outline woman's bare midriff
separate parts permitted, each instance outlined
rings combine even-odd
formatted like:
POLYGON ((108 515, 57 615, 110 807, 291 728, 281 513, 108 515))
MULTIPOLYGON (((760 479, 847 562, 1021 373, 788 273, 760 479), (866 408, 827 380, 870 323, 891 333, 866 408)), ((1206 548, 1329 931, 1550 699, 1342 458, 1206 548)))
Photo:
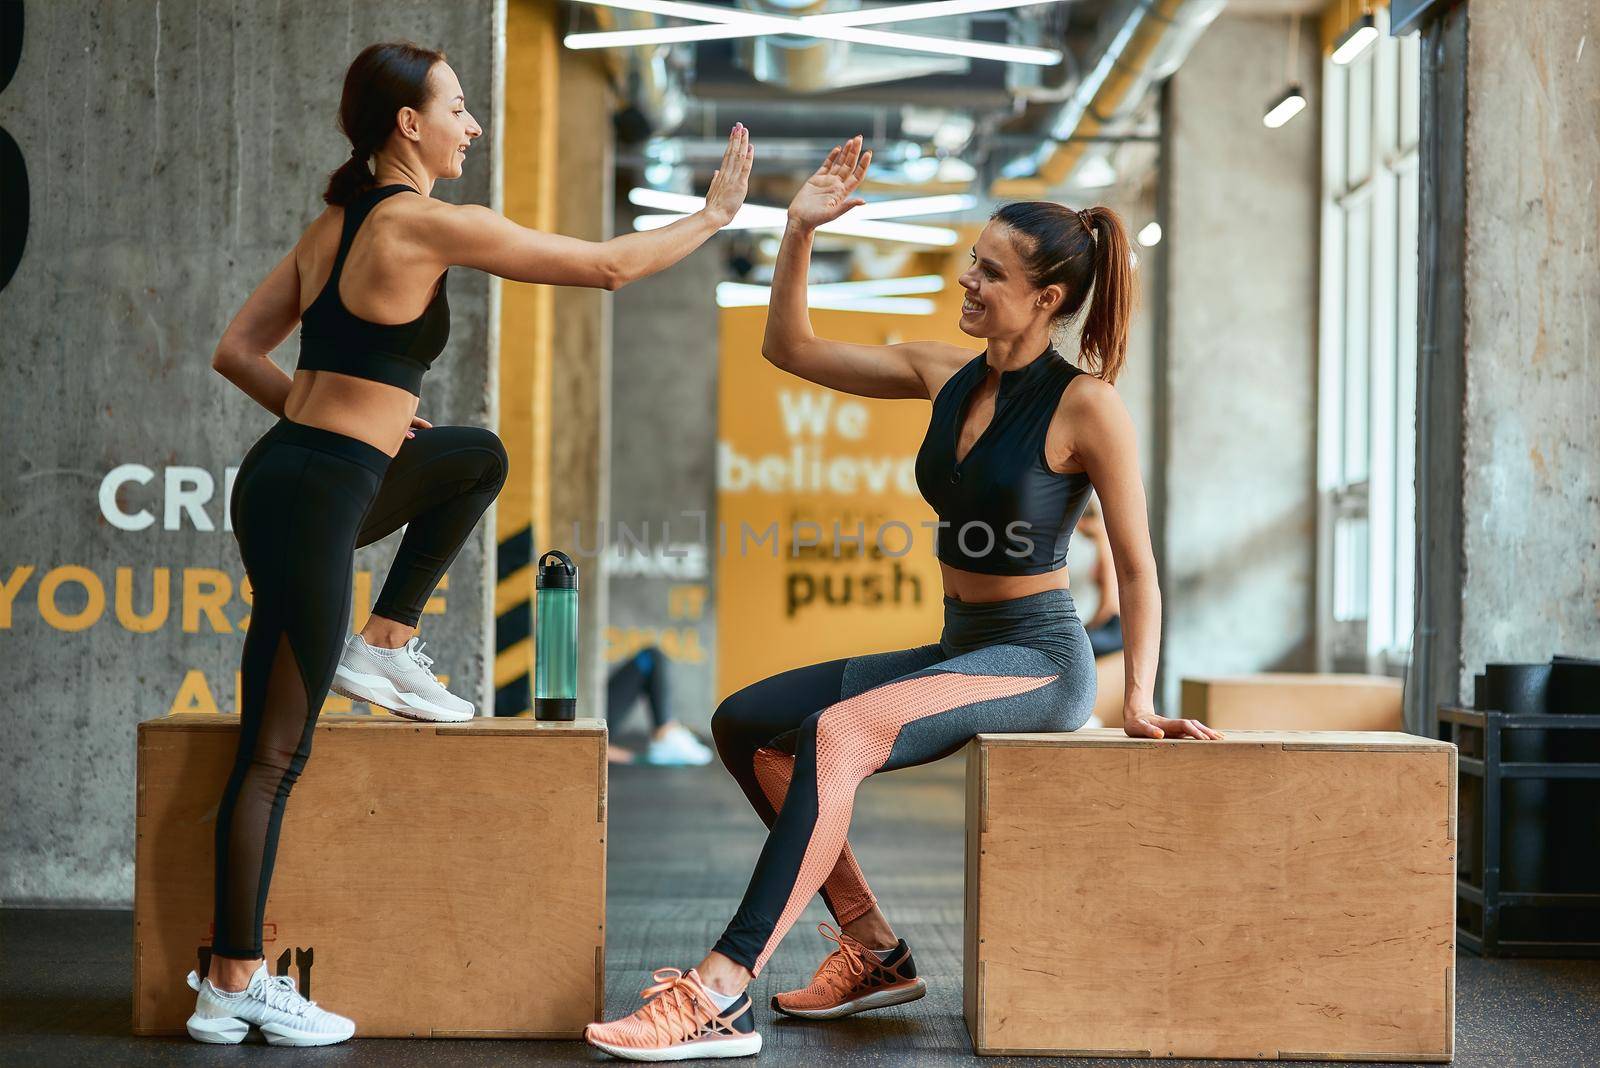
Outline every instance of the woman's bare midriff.
POLYGON ((297 370, 285 406, 285 417, 293 422, 321 428, 362 441, 393 457, 399 450, 418 407, 418 398, 402 388, 329 371, 297 370))
POLYGON ((940 566, 945 596, 954 600, 971 603, 994 602, 1022 597, 1048 590, 1070 588, 1067 570, 1063 568, 1042 574, 1014 576, 980 574, 957 569, 941 562, 940 566))

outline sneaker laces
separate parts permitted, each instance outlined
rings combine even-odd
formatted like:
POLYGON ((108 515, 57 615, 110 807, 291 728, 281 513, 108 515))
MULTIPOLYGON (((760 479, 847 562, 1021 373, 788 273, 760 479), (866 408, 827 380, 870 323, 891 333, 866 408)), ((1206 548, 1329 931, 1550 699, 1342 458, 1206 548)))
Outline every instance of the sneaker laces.
POLYGON ((826 922, 818 923, 818 931, 824 938, 836 943, 839 947, 827 956, 814 974, 813 982, 827 981, 832 985, 841 979, 846 985, 853 985, 866 975, 867 967, 862 948, 858 942, 826 922))
POLYGON ((287 975, 268 977, 255 994, 259 999, 272 1008, 299 1016, 307 1016, 317 1003, 299 995, 295 979, 287 975))
POLYGON ((433 659, 421 651, 426 643, 419 639, 413 638, 407 645, 408 652, 411 658, 437 681, 437 677, 431 670, 433 659))
POLYGON ((694 979, 676 968, 662 968, 651 973, 655 982, 640 992, 647 1002, 635 1015, 650 1027, 652 1040, 663 1045, 675 1043, 701 1030, 707 1021, 703 1018, 708 1010, 713 1019, 719 1015, 715 1005, 694 979))

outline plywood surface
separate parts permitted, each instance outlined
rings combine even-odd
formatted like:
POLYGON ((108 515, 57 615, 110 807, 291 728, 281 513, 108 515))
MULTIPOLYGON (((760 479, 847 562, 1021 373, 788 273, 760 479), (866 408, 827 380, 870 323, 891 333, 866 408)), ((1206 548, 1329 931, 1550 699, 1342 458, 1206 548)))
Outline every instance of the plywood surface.
MULTIPOLYGON (((319 717, 316 730, 404 731, 445 735, 511 735, 535 738, 549 736, 575 737, 604 735, 606 728, 604 721, 593 719, 579 719, 571 721, 542 721, 531 718, 511 717, 501 718, 481 716, 459 723, 424 723, 389 715, 370 715, 355 713, 331 713, 319 717)), ((238 726, 237 717, 205 713, 176 713, 140 723, 139 731, 197 731, 236 734, 238 726)))
POLYGON ((1324 731, 1235 729, 1226 731, 1223 739, 1217 740, 1131 738, 1122 728, 1083 728, 1069 733, 1017 734, 984 734, 977 737, 985 747, 1049 747, 1072 748, 1106 746, 1121 748, 1220 747, 1285 747, 1328 750, 1355 747, 1381 750, 1446 752, 1455 750, 1452 744, 1420 736, 1386 731, 1324 731))
POLYGON ((1070 746, 1055 736, 983 736, 969 753, 968 1020, 980 1053, 1083 1052, 1137 1056, 1444 1060, 1450 1058, 1453 1025, 1455 756, 1453 746, 1380 734, 1306 738, 1293 732, 1256 732, 1220 743, 1123 741, 1091 735, 1070 746))
MULTIPOLYGON (((356 716, 330 718, 316 729, 311 758, 288 803, 266 917, 267 958, 290 952, 289 974, 300 975, 298 952, 312 951, 311 996, 355 1018, 362 1035, 472 1034, 574 1036, 599 1013, 603 988, 605 811, 604 729, 489 720, 445 727, 356 716)), ((185 725, 170 718, 141 725, 137 808, 135 966, 135 1030, 144 1033, 180 1032, 194 999, 182 980, 210 946, 215 809, 235 753, 237 720, 185 725)))

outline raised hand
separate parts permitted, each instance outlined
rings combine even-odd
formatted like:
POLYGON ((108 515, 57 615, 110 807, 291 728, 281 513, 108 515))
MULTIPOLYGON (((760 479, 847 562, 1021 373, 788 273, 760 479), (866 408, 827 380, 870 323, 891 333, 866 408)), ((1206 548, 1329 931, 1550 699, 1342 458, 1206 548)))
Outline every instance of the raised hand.
POLYGON ((753 147, 750 143, 749 130, 737 122, 730 133, 727 147, 719 169, 713 175, 705 200, 705 212, 719 227, 728 225, 745 201, 753 158, 753 147))
POLYGON ((836 146, 818 169, 797 192, 788 210, 790 220, 808 228, 814 228, 835 220, 853 207, 863 205, 866 201, 852 196, 866 175, 872 155, 870 150, 862 151, 862 135, 858 135, 841 146, 836 146))

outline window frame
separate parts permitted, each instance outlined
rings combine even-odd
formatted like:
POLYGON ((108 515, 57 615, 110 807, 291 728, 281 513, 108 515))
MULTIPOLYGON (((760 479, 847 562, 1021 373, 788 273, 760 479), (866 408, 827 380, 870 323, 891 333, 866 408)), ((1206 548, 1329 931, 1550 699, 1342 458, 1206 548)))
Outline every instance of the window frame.
POLYGON ((1318 669, 1402 674, 1409 659, 1415 613, 1415 455, 1417 312, 1416 244, 1419 149, 1420 42, 1416 35, 1390 37, 1387 10, 1375 11, 1380 37, 1352 65, 1338 66, 1324 55, 1322 198, 1318 380, 1316 657, 1318 669), (1365 127, 1365 138, 1352 162, 1353 138, 1365 127), (1351 107, 1364 100, 1371 113, 1354 117, 1351 107), (1351 164, 1366 164, 1364 174, 1350 175, 1351 164))

